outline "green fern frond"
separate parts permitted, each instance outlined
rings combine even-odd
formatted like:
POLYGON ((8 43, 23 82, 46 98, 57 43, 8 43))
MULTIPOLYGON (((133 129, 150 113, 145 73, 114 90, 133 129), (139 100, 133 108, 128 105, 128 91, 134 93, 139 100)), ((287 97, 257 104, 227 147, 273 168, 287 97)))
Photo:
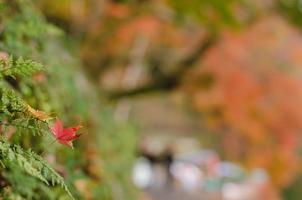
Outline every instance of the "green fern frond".
POLYGON ((8 115, 11 115, 16 112, 25 112, 27 107, 26 107, 27 105, 22 98, 17 95, 14 91, 14 90, 6 88, 0 88, 0 111, 8 115))
POLYGON ((60 185, 68 194, 72 199, 74 199, 63 179, 47 162, 43 160, 43 158, 38 155, 34 152, 30 150, 23 150, 20 146, 15 144, 11 144, 4 139, 2 137, 0 140, 0 159, 4 165, 7 163, 17 165, 20 169, 24 171, 30 175, 37 178, 46 184, 56 185, 60 185))
POLYGON ((34 73, 41 71, 45 69, 42 64, 35 62, 31 60, 23 59, 25 58, 20 57, 16 60, 14 60, 12 56, 11 56, 7 62, 5 61, 1 61, 0 64, 0 78, 2 78, 6 76, 10 76, 15 77, 19 76, 23 77, 30 76, 34 73))
MULTIPOLYGON (((17 129, 17 133, 20 133, 25 134, 30 133, 34 135, 34 136, 39 135, 37 136, 45 135, 45 133, 49 131, 47 123, 36 119, 34 118, 18 118, 20 119, 16 119, 12 120, 9 124, 7 124, 9 126, 13 126, 17 129)), ((1 124, 1 120, 0 122, 1 124)))
MULTIPOLYGON (((11 126, 16 128, 17 133, 21 133, 23 134, 30 133, 34 135, 41 135, 48 131, 48 123, 44 120, 42 120, 40 116, 34 113, 32 108, 18 95, 16 93, 14 90, 6 88, 0 88, 0 113, 3 113, 3 115, 0 115, 0 123, 4 128, 11 126), (28 109, 31 108, 31 110, 28 109)), ((39 111, 39 112, 44 114, 43 112, 39 111)))

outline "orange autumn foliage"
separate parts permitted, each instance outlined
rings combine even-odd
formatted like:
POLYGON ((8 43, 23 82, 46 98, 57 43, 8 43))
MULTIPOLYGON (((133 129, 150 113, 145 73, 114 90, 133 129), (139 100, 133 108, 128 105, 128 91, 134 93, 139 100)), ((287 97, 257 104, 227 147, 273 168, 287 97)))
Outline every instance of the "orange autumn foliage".
POLYGON ((298 31, 280 18, 272 16, 260 20, 244 30, 239 32, 225 32, 220 41, 209 50, 189 76, 184 82, 187 89, 197 110, 204 114, 209 126, 217 131, 223 132, 221 144, 226 152, 226 157, 243 161, 248 167, 264 167, 270 173, 275 184, 281 186, 288 185, 299 169, 300 160, 297 153, 299 147, 300 131, 302 127, 302 78, 301 74, 302 64, 302 38, 298 31))

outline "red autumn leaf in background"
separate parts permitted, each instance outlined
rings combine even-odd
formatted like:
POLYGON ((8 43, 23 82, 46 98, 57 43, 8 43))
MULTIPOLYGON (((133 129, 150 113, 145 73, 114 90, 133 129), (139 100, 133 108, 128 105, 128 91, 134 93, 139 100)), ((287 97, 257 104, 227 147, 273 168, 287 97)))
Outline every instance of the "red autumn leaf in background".
POLYGON ((81 127, 80 125, 73 127, 67 128, 63 128, 62 123, 60 119, 57 119, 55 125, 52 127, 50 127, 51 130, 54 135, 58 141, 60 143, 69 147, 72 147, 72 141, 80 136, 80 134, 76 134, 76 133, 81 127))

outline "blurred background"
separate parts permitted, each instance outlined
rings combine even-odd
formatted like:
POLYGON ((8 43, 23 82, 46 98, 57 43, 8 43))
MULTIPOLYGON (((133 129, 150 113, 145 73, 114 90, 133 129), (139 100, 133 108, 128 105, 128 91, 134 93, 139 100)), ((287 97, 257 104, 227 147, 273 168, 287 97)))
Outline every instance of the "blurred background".
MULTIPOLYGON (((68 178, 80 199, 153 200, 252 200, 302 199, 302 9, 302 0, 93 0, 34 0, 32 6, 49 22, 56 26, 54 32, 59 31, 59 38, 49 37, 41 39, 48 42, 44 58, 49 65, 57 66, 55 59, 72 67, 54 67, 51 93, 55 96, 60 92, 62 98, 55 101, 54 106, 64 102, 65 110, 72 110, 80 116, 65 117, 70 121, 83 121, 87 131, 78 141, 75 148, 76 154, 69 162, 71 170, 80 157, 82 163, 68 178)), ((7 45, 14 50, 18 47, 13 41, 7 45)), ((45 105, 44 110, 53 111, 45 105)), ((21 51, 19 55, 27 54, 21 51)), ((29 11, 25 16, 31 15, 29 11)))
MULTIPOLYGON (((119 123, 135 123, 138 127, 136 154, 132 177, 136 187, 142 191, 141 199, 259 199, 298 199, 302 196, 300 176, 302 172, 300 158, 302 118, 302 13, 302 0, 268 0, 262 1, 248 0, 216 1, 196 0, 187 1, 181 0, 78 0, 50 1, 39 1, 39 6, 48 19, 66 32, 83 64, 82 69, 89 79, 99 90, 105 104, 112 106, 113 120, 119 123)), ((128 137, 123 138, 127 144, 128 137)))

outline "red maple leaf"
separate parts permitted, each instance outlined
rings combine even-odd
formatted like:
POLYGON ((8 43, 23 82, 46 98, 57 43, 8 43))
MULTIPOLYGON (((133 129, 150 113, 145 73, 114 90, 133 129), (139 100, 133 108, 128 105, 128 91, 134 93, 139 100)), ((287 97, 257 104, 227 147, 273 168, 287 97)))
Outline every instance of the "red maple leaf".
POLYGON ((53 127, 50 127, 51 130, 53 134, 58 141, 60 143, 69 147, 72 147, 72 141, 79 137, 81 135, 76 133, 82 126, 79 125, 74 127, 67 128, 63 128, 62 123, 60 119, 57 119, 53 127))

